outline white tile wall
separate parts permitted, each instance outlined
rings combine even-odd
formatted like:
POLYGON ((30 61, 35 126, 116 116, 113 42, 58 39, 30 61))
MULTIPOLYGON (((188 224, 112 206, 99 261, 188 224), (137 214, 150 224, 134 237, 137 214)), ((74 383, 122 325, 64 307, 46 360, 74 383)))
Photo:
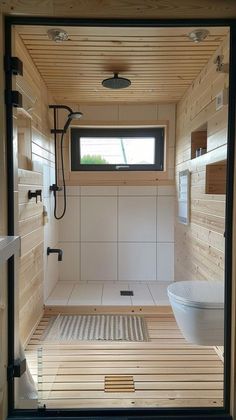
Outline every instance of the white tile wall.
POLYGON ((139 242, 156 242, 156 197, 132 197, 119 197, 118 204, 118 224, 119 228, 118 235, 118 240, 130 242, 134 241, 139 242))
POLYGON ((118 280, 137 281, 147 281, 156 280, 156 243, 120 243, 119 246, 118 280))
POLYGON ((159 196, 157 200, 157 242, 174 242, 174 209, 175 201, 173 196, 159 196))
MULTIPOLYGON (((67 196, 67 206, 65 216, 59 222, 59 240, 62 242, 79 242, 80 240, 80 197, 76 196, 67 196)), ((64 202, 63 197, 59 197, 58 204, 59 202, 58 211, 59 216, 63 212, 64 202)))
POLYGON ((116 196, 117 194, 118 187, 114 186, 82 186, 81 189, 81 195, 84 196, 116 196))
POLYGON ((163 281, 173 281, 174 261, 173 257, 174 251, 174 188, 170 186, 153 187, 149 186, 134 186, 74 187, 70 186, 68 190, 68 208, 66 216, 60 223, 60 246, 64 252, 63 261, 59 263, 60 281, 92 281, 96 282, 109 281, 142 281, 146 282, 158 280, 163 281))
POLYGON ((157 243, 157 280, 160 281, 165 281, 170 282, 174 281, 174 243, 157 243))
POLYGON ((50 185, 54 182, 55 175, 54 168, 49 165, 45 163, 42 168, 43 170, 43 204, 47 213, 47 221, 45 218, 44 231, 44 299, 46 300, 54 288, 58 280, 59 276, 59 270, 58 263, 56 257, 51 255, 49 259, 46 254, 47 247, 58 247, 58 223, 55 219, 53 215, 54 209, 54 201, 53 196, 49 189, 50 185))
POLYGON ((102 197, 97 196, 95 197, 81 197, 81 241, 117 241, 117 201, 116 197, 102 197))
POLYGON ((81 280, 83 281, 96 280, 101 281, 106 280, 117 280, 117 243, 93 243, 89 243, 81 243, 81 280))
POLYGON ((153 186, 119 186, 118 189, 118 195, 121 196, 156 196, 157 194, 157 187, 153 186))
POLYGON ((57 264, 61 264, 59 266, 59 280, 68 281, 79 281, 80 279, 80 243, 76 242, 60 242, 59 245, 59 249, 60 247, 63 251, 63 260, 57 264))

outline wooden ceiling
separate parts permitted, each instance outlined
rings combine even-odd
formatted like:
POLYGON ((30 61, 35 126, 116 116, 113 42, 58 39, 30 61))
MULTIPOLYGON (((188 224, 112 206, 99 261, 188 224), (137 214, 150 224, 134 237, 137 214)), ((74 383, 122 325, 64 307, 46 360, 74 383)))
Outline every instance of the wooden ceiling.
POLYGON ((17 26, 16 29, 46 84, 56 100, 60 102, 99 103, 131 102, 135 103, 168 102, 176 102, 180 99, 228 33, 228 28, 208 28, 209 34, 202 43, 194 43, 188 39, 187 34, 196 28, 145 28, 89 27, 61 27, 69 34, 69 39, 62 43, 56 43, 48 39, 47 32, 52 27, 42 26, 17 26), (129 78, 132 83, 130 87, 122 90, 116 91, 104 88, 101 84, 102 80, 112 76, 114 72, 118 72, 121 76, 129 78))

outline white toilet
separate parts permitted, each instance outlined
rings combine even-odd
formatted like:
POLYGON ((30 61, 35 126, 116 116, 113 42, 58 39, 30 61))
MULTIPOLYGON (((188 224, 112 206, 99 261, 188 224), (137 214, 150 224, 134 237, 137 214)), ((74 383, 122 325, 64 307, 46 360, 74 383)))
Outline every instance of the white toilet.
POLYGON ((197 281, 183 281, 172 283, 167 289, 169 299, 178 325, 186 340, 194 344, 203 345, 224 345, 224 286, 223 282, 217 281, 197 281))

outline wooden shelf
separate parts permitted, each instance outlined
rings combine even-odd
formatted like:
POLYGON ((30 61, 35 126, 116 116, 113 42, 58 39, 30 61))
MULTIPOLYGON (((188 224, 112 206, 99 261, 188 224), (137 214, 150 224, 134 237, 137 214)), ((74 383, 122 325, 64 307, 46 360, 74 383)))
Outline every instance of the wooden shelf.
POLYGON ((195 131, 194 130, 191 134, 191 159, 195 159, 197 157, 196 154, 197 149, 201 148, 206 149, 207 149, 207 128, 208 127, 204 126, 195 131))
POLYGON ((206 165, 206 184, 205 193, 208 194, 226 194, 226 175, 227 163, 225 159, 224 161, 222 161, 206 165))

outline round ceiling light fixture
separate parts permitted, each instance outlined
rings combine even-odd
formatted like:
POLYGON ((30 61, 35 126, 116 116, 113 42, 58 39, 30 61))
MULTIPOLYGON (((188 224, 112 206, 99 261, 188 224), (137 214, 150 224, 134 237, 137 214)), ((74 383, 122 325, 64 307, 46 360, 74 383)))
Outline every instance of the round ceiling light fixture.
POLYGON ((188 34, 188 38, 192 41, 196 43, 202 42, 209 34, 209 31, 204 29, 196 29, 188 34))
POLYGON ((48 30, 47 33, 50 40, 57 42, 62 42, 68 40, 68 34, 65 30, 58 28, 55 28, 48 30))
POLYGON ((114 76, 110 78, 104 79, 102 82, 103 87, 111 89, 121 89, 129 87, 131 85, 131 81, 128 79, 123 77, 119 77, 118 74, 119 73, 114 73, 114 76))

